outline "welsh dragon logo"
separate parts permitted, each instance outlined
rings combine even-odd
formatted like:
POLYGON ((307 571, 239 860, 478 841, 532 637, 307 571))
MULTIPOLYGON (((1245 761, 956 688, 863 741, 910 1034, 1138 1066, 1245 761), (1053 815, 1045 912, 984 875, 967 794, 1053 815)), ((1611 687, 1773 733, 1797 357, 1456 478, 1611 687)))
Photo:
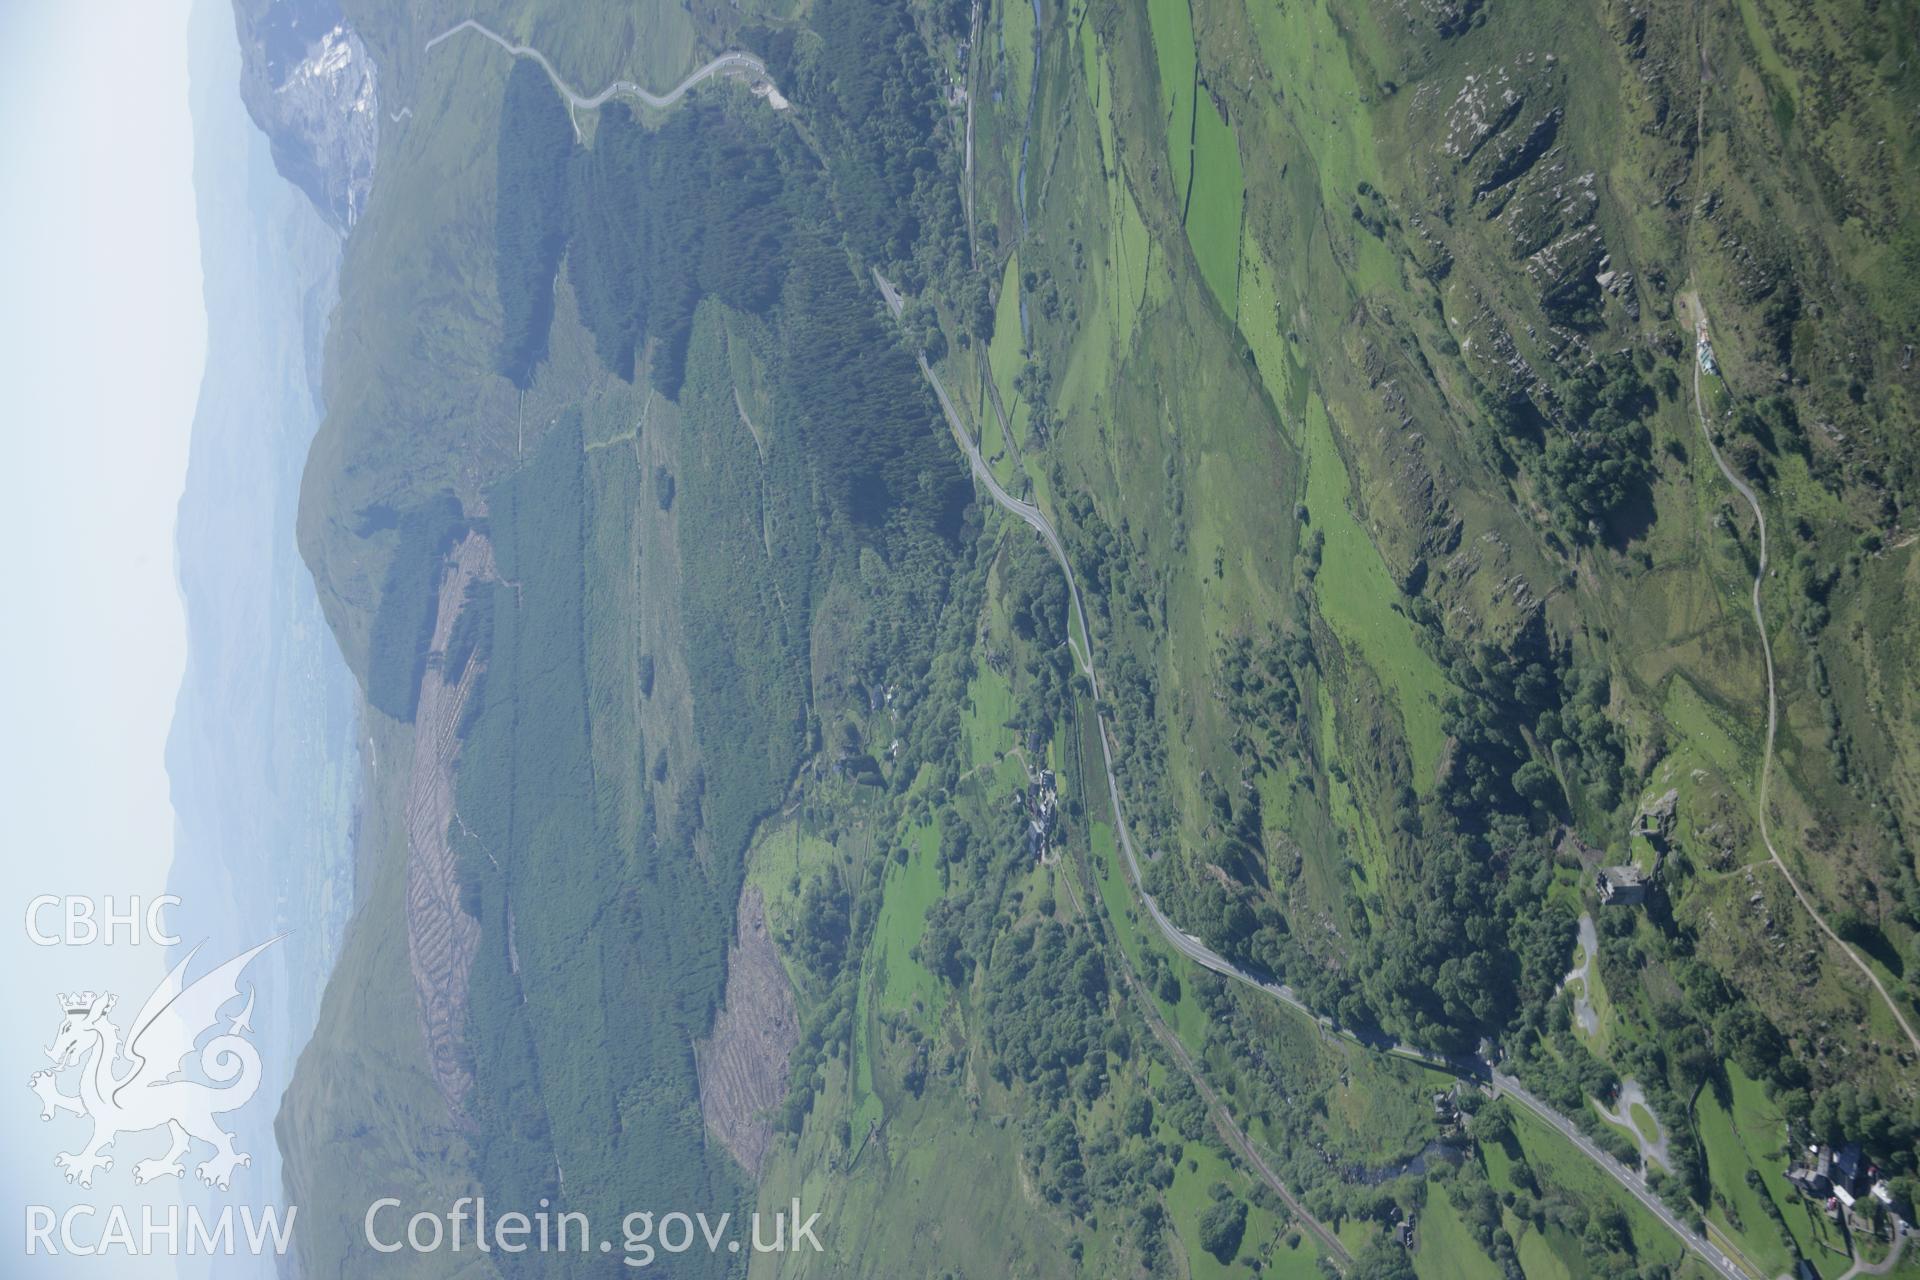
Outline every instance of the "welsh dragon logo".
POLYGON ((114 1160, 106 1154, 120 1136, 167 1128, 171 1143, 162 1157, 137 1161, 132 1170, 136 1183, 185 1175, 183 1161, 196 1141, 213 1146, 215 1152, 195 1170, 201 1181, 225 1191, 237 1167, 252 1163, 215 1118, 240 1107, 254 1096, 262 1076, 258 1051, 247 1038, 254 1004, 250 987, 243 1010, 228 1020, 226 1029, 200 1045, 201 1038, 220 1024, 222 1009, 241 996, 237 980, 250 962, 278 940, 276 936, 187 984, 185 972, 199 950, 198 946, 169 973, 140 1009, 125 1040, 109 1016, 116 1004, 114 995, 85 992, 59 997, 63 1021, 47 1055, 54 1067, 33 1073, 29 1084, 42 1103, 42 1120, 51 1121, 62 1111, 93 1119, 93 1136, 80 1150, 54 1157, 69 1182, 90 1189, 96 1172, 113 1170, 114 1160), (72 1068, 79 1072, 79 1093, 62 1093, 57 1078, 72 1068), (190 1059, 197 1063, 202 1080, 185 1075, 190 1059))

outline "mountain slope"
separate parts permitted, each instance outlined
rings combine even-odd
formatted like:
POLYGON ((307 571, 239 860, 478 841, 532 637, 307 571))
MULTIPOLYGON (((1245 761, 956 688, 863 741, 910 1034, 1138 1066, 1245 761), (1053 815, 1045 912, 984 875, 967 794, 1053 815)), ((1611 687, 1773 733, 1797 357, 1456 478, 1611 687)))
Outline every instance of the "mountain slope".
MULTIPOLYGON (((336 1170, 316 1145, 346 1122, 401 1125, 439 1153, 413 1181, 612 1211, 665 1198, 822 1209, 835 1234, 825 1255, 755 1256, 754 1271, 1217 1274, 1244 1258, 1290 1275, 1317 1267, 1767 1273, 1836 1261, 1778 1173, 1783 1153, 1810 1140, 1860 1140, 1886 1171, 1914 1174, 1913 949, 1917 917, 1906 700, 1912 226, 1905 7, 1494 10, 1477 3, 915 7, 823 0, 798 12, 695 6, 686 57, 594 8, 484 16, 587 89, 620 75, 659 90, 722 49, 752 50, 782 97, 719 77, 668 111, 569 110, 538 65, 389 5, 349 14, 411 115, 391 133, 349 250, 300 530, 333 624, 375 704, 381 751, 452 772, 438 915, 479 940, 460 961, 430 1060, 399 968, 442 936, 402 899, 440 829, 411 835, 390 779, 327 1026, 282 1114, 294 1175, 351 1189, 390 1173, 370 1151, 336 1170), (784 980, 798 1026, 756 1046, 754 1104, 720 1116, 696 1043, 784 980), (1057 529, 1086 610, 1084 634, 1042 538, 973 491, 923 371, 938 377, 998 482, 1057 529), (1758 588, 1781 703, 1767 825, 1803 903, 1760 838, 1768 679, 1752 611, 1758 528, 1701 431, 1767 512, 1771 563, 1758 588), (1245 972, 1285 984, 1322 1022, 1192 964, 1142 909, 1143 886, 1178 927, 1245 972), (330 1095, 324 1063, 360 1036, 387 1057, 374 1103, 330 1095), (740 979, 739 904, 757 902, 779 966, 740 979), (493 567, 449 596, 446 552, 486 538, 493 567), (1484 1046, 1539 1104, 1488 1099, 1484 1046), (416 723, 422 688, 466 689, 445 723, 416 723), (1595 1149, 1650 1170, 1659 1218, 1595 1149), (1121 817, 1146 861, 1137 887, 1116 842, 1121 817)), ((309 1245, 314 1270, 352 1269, 336 1242, 309 1245)))

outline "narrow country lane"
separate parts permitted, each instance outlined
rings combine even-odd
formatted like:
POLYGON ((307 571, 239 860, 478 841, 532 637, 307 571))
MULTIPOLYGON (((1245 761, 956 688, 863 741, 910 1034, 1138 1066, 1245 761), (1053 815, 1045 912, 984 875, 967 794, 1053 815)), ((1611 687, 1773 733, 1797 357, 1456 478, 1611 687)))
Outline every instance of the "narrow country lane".
POLYGON ((785 109, 789 103, 768 78, 766 66, 757 56, 741 51, 730 51, 715 57, 663 94, 656 94, 631 81, 617 80, 592 96, 584 95, 567 83, 544 55, 537 49, 512 42, 478 21, 470 17, 427 41, 422 51, 428 51, 462 31, 473 30, 515 57, 525 57, 537 63, 547 74, 556 88, 575 110, 594 110, 616 97, 632 98, 652 108, 666 108, 676 103, 690 90, 713 76, 730 73, 743 74, 766 86, 765 96, 775 110, 785 109))

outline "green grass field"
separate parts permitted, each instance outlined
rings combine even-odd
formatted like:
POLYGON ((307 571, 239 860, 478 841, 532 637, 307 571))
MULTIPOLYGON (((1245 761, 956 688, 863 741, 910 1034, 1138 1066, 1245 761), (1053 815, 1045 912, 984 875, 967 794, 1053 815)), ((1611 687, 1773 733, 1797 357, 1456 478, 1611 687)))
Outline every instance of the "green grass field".
POLYGON ((1415 1268, 1420 1280, 1500 1280, 1501 1271, 1480 1249, 1446 1195, 1437 1191, 1428 1196, 1425 1209, 1417 1225, 1418 1247, 1414 1257, 1415 1268))
POLYGON ((1017 252, 1008 257, 996 300, 993 338, 989 347, 989 365, 1002 397, 1010 406, 1015 398, 1014 381, 1024 363, 1023 339, 1019 313, 1020 303, 1020 279, 1019 256, 1017 252))
POLYGON ((962 717, 963 729, 969 747, 971 767, 991 769, 998 765, 999 757, 1013 745, 1012 731, 1005 726, 1012 712, 1012 694, 1006 678, 984 665, 969 686, 969 700, 962 717))
POLYGON ((1767 1100, 1763 1087, 1730 1062, 1727 1066, 1730 1108, 1722 1103, 1714 1088, 1703 1090, 1695 1104, 1695 1117, 1716 1195, 1725 1199, 1726 1205, 1715 1204, 1706 1215, 1715 1226, 1729 1235, 1745 1256, 1774 1273, 1789 1268, 1797 1251, 1827 1277, 1847 1269, 1845 1260, 1821 1246, 1835 1239, 1823 1218, 1808 1215, 1806 1203, 1780 1175, 1787 1161, 1787 1133, 1776 1107, 1767 1100), (1795 1248, 1789 1249, 1774 1215, 1784 1222, 1795 1248), (1760 1187, 1750 1185, 1749 1172, 1759 1175, 1760 1187))
POLYGON ((1016 109, 1024 113, 1028 99, 1035 90, 1036 34, 1034 9, 1029 1, 1002 4, 998 9, 1005 49, 1009 86, 1016 109))
POLYGON ((1437 665, 1415 639, 1411 622, 1391 607, 1400 594, 1365 531, 1349 507, 1349 482, 1323 402, 1317 395, 1309 397, 1305 427, 1308 457, 1306 496, 1310 527, 1323 533, 1325 540, 1318 595, 1322 608, 1344 642, 1353 647, 1395 692, 1413 760, 1416 789, 1430 786, 1442 743, 1440 699, 1446 687, 1437 665))
POLYGON ((1516 1250, 1527 1280, 1575 1280, 1576 1273, 1565 1259, 1569 1256, 1577 1256, 1577 1243, 1560 1232, 1561 1238, 1557 1243, 1549 1233, 1528 1231, 1516 1234, 1517 1241, 1516 1250))
POLYGON ((1193 177, 1185 215, 1185 229, 1208 286, 1228 317, 1236 313, 1242 202, 1244 194, 1240 157, 1234 132, 1211 100, 1196 108, 1193 157, 1193 177))
POLYGON ((809 875, 832 866, 838 858, 834 846, 816 834, 803 831, 799 823, 787 820, 769 822, 757 835, 749 861, 751 882, 761 889, 770 921, 777 928, 797 925, 800 915, 800 887, 809 875))
MULTIPOLYGON (((1272 1212, 1258 1205, 1250 1205, 1243 1240, 1234 1264, 1223 1265, 1199 1245, 1199 1219, 1212 1202, 1208 1191, 1215 1185, 1226 1181, 1230 1186, 1237 1176, 1233 1168, 1214 1151, 1196 1146, 1190 1148, 1190 1158, 1179 1163, 1174 1181, 1164 1194, 1168 1215, 1181 1242, 1186 1273, 1198 1280, 1208 1280, 1246 1274, 1246 1258, 1271 1258, 1271 1274, 1283 1277, 1315 1277, 1322 1274, 1318 1264, 1319 1253, 1311 1236, 1297 1231, 1297 1244, 1291 1247, 1284 1243, 1289 1232, 1272 1212)), ((1162 1140, 1178 1141, 1178 1135, 1163 1129, 1162 1140)))
POLYGON ((1174 181, 1176 200, 1181 206, 1187 202, 1193 167, 1196 108, 1195 101, 1196 49, 1188 0, 1151 0, 1147 6, 1157 58, 1166 153, 1174 181))
POLYGON ((928 908, 942 895, 937 861, 938 837, 937 822, 911 828, 904 836, 908 855, 905 866, 895 866, 888 874, 874 940, 876 963, 884 978, 879 1001, 881 1008, 904 1013, 930 1031, 946 998, 934 977, 911 954, 921 935, 928 908))

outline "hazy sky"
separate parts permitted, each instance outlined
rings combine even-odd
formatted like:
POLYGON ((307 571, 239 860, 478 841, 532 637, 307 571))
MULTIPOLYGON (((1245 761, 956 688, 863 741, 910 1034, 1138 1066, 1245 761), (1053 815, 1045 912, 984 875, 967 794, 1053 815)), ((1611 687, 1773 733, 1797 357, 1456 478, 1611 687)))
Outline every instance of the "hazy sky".
MULTIPOLYGON (((77 1147, 83 1128, 71 1117, 43 1126, 26 1082, 58 1024, 55 993, 84 987, 118 992, 128 1017, 162 975, 160 947, 37 948, 25 940, 25 907, 37 893, 152 897, 164 891, 174 832, 163 751, 185 660, 184 615, 173 568, 175 508, 182 492, 205 341, 188 106, 187 0, 5 0, 0 5, 0 242, 6 266, 0 272, 0 432, 9 491, 0 505, 0 544, 8 561, 0 654, 0 953, 9 963, 0 991, 0 1136, 10 1152, 0 1171, 0 1271, 14 1275, 25 1202, 60 1204, 67 1193, 51 1164, 53 1152, 77 1147)), ((133 1203, 118 1162, 109 1188, 96 1187, 92 1201, 133 1203)), ((114 1276, 172 1274, 113 1262, 114 1276)), ((66 1267, 29 1266, 27 1275, 68 1275, 66 1267)))

